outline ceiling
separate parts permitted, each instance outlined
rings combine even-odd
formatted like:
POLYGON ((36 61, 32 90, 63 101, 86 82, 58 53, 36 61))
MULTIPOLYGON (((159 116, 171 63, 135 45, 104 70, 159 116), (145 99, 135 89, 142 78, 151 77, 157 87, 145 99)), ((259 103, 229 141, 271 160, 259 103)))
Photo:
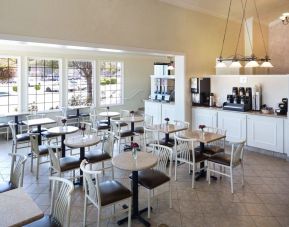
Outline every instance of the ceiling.
MULTIPOLYGON (((174 5, 180 7, 212 15, 220 17, 227 17, 228 9, 230 0, 159 0, 159 1, 174 5)), ((276 20, 280 17, 283 12, 289 12, 289 0, 256 0, 257 7, 259 12, 261 23, 268 24, 276 20)), ((237 20, 241 20, 242 8, 241 4, 241 0, 232 0, 232 7, 230 17, 230 19, 237 20)), ((256 13, 253 0, 248 0, 247 4, 246 15, 247 18, 252 16, 256 18, 256 13)), ((242 1, 245 3, 245 0, 242 1)))

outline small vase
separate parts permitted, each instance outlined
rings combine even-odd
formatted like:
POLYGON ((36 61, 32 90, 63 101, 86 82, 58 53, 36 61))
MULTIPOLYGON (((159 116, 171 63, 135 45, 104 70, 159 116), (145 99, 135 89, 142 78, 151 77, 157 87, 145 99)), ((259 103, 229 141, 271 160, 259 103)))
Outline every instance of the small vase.
POLYGON ((132 155, 135 160, 137 159, 137 149, 136 148, 132 148, 132 155))

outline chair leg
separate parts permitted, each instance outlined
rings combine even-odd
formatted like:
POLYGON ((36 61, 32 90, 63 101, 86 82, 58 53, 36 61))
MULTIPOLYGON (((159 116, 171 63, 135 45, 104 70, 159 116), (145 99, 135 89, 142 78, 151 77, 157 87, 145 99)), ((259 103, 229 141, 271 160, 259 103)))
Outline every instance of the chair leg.
POLYGON ((147 190, 148 196, 148 218, 150 218, 150 214, 151 210, 150 208, 151 206, 150 202, 151 200, 151 192, 148 188, 147 190))
POLYGON ((84 208, 83 223, 83 227, 87 226, 86 225, 87 213, 87 198, 85 195, 84 202, 84 208))
POLYGON ((40 162, 40 158, 41 157, 37 156, 37 164, 36 173, 36 177, 37 181, 39 178, 39 168, 40 162))
POLYGON ((102 161, 102 174, 104 177, 104 161, 102 161))
POLYGON ((31 154, 31 162, 30 171, 33 172, 33 151, 31 154))
POLYGON ((171 181, 169 181, 169 207, 172 208, 172 194, 171 185, 171 181))
POLYGON ((175 181, 177 181, 177 160, 176 158, 175 165, 175 181))
POLYGON ((194 190, 195 186, 195 168, 196 170, 195 165, 193 165, 192 179, 192 187, 194 190))
POLYGON ((231 193, 233 194, 234 193, 233 188, 233 174, 232 167, 230 167, 230 173, 231 187, 231 193))
POLYGON ((98 210, 97 221, 97 227, 100 227, 101 213, 101 208, 100 206, 98 210))
MULTIPOLYGON (((131 203, 131 198, 129 199, 128 212, 128 227, 131 227, 131 205, 132 201, 131 203)), ((150 211, 150 208, 149 209, 150 211)))
POLYGON ((209 184, 211 183, 210 170, 210 164, 208 161, 207 174, 207 180, 209 184))
POLYGON ((244 169, 243 162, 241 162, 242 174, 242 186, 244 186, 244 169))

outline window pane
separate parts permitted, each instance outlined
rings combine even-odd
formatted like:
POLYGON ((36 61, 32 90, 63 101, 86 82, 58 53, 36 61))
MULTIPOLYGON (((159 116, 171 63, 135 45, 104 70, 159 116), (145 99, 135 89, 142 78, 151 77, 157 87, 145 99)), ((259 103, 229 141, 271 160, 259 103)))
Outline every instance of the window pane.
POLYGON ((17 58, 0 58, 0 113, 4 114, 10 112, 17 112, 18 98, 18 88, 17 84, 18 76, 18 63, 17 58))
POLYGON ((114 61, 103 61, 99 63, 100 67, 100 104, 103 105, 117 104, 121 104, 123 103, 122 90, 122 80, 123 64, 122 62, 114 61))
POLYGON ((86 61, 69 61, 68 64, 68 103, 71 106, 91 106, 92 104, 93 85, 92 70, 92 62, 86 61))
POLYGON ((34 105, 37 109, 37 111, 49 110, 59 108, 59 64, 57 60, 33 59, 29 59, 28 62, 28 110, 31 110, 34 105))

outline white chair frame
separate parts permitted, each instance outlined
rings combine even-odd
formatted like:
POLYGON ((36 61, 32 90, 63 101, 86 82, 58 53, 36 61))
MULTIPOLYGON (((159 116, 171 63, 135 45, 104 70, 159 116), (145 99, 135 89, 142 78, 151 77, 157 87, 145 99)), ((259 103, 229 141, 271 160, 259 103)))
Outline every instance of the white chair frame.
POLYGON ((84 206, 83 227, 86 227, 87 211, 88 202, 89 202, 96 207, 98 211, 97 220, 97 227, 100 227, 101 220, 109 218, 108 216, 102 217, 101 214, 101 210, 106 207, 112 206, 113 204, 114 212, 113 216, 128 212, 128 227, 132 226, 131 225, 131 204, 132 200, 131 197, 118 201, 115 203, 109 204, 105 206, 101 206, 101 201, 99 187, 99 176, 101 173, 101 171, 97 171, 87 170, 86 165, 87 164, 88 164, 86 160, 83 160, 80 166, 80 168, 83 172, 83 176, 85 192, 84 206), (115 214, 115 204, 121 202, 125 202, 126 201, 128 205, 128 209, 123 209, 119 212, 115 214), (95 180, 95 184, 93 181, 93 176, 95 180))
POLYGON ((26 148, 30 147, 30 140, 24 141, 19 141, 18 143, 16 136, 16 128, 15 128, 17 124, 12 121, 9 121, 8 124, 10 128, 12 135, 12 154, 17 153, 17 150, 20 149, 26 148), (24 143, 24 146, 19 146, 22 145, 23 145, 24 143))
POLYGON ((238 142, 230 142, 231 144, 230 164, 229 166, 209 161, 208 160, 207 176, 207 180, 209 184, 211 183, 211 179, 210 178, 211 172, 219 174, 230 178, 231 190, 232 195, 234 193, 233 184, 234 184, 233 179, 233 169, 239 165, 241 165, 242 173, 242 187, 244 184, 244 172, 243 159, 244 149, 244 145, 246 141, 242 141, 238 142), (211 164, 219 165, 221 167, 219 171, 214 168, 211 168, 211 164), (229 171, 229 174, 226 173, 226 169, 230 170, 229 171), (220 171, 222 170, 223 167, 224 169, 224 171, 220 171))
POLYGON ((11 164, 10 177, 10 181, 16 188, 21 187, 23 187, 23 183, 24 173, 25 162, 27 161, 27 156, 18 154, 11 154, 10 152, 9 156, 10 155, 12 159, 11 164), (16 160, 18 157, 18 161, 16 160))

